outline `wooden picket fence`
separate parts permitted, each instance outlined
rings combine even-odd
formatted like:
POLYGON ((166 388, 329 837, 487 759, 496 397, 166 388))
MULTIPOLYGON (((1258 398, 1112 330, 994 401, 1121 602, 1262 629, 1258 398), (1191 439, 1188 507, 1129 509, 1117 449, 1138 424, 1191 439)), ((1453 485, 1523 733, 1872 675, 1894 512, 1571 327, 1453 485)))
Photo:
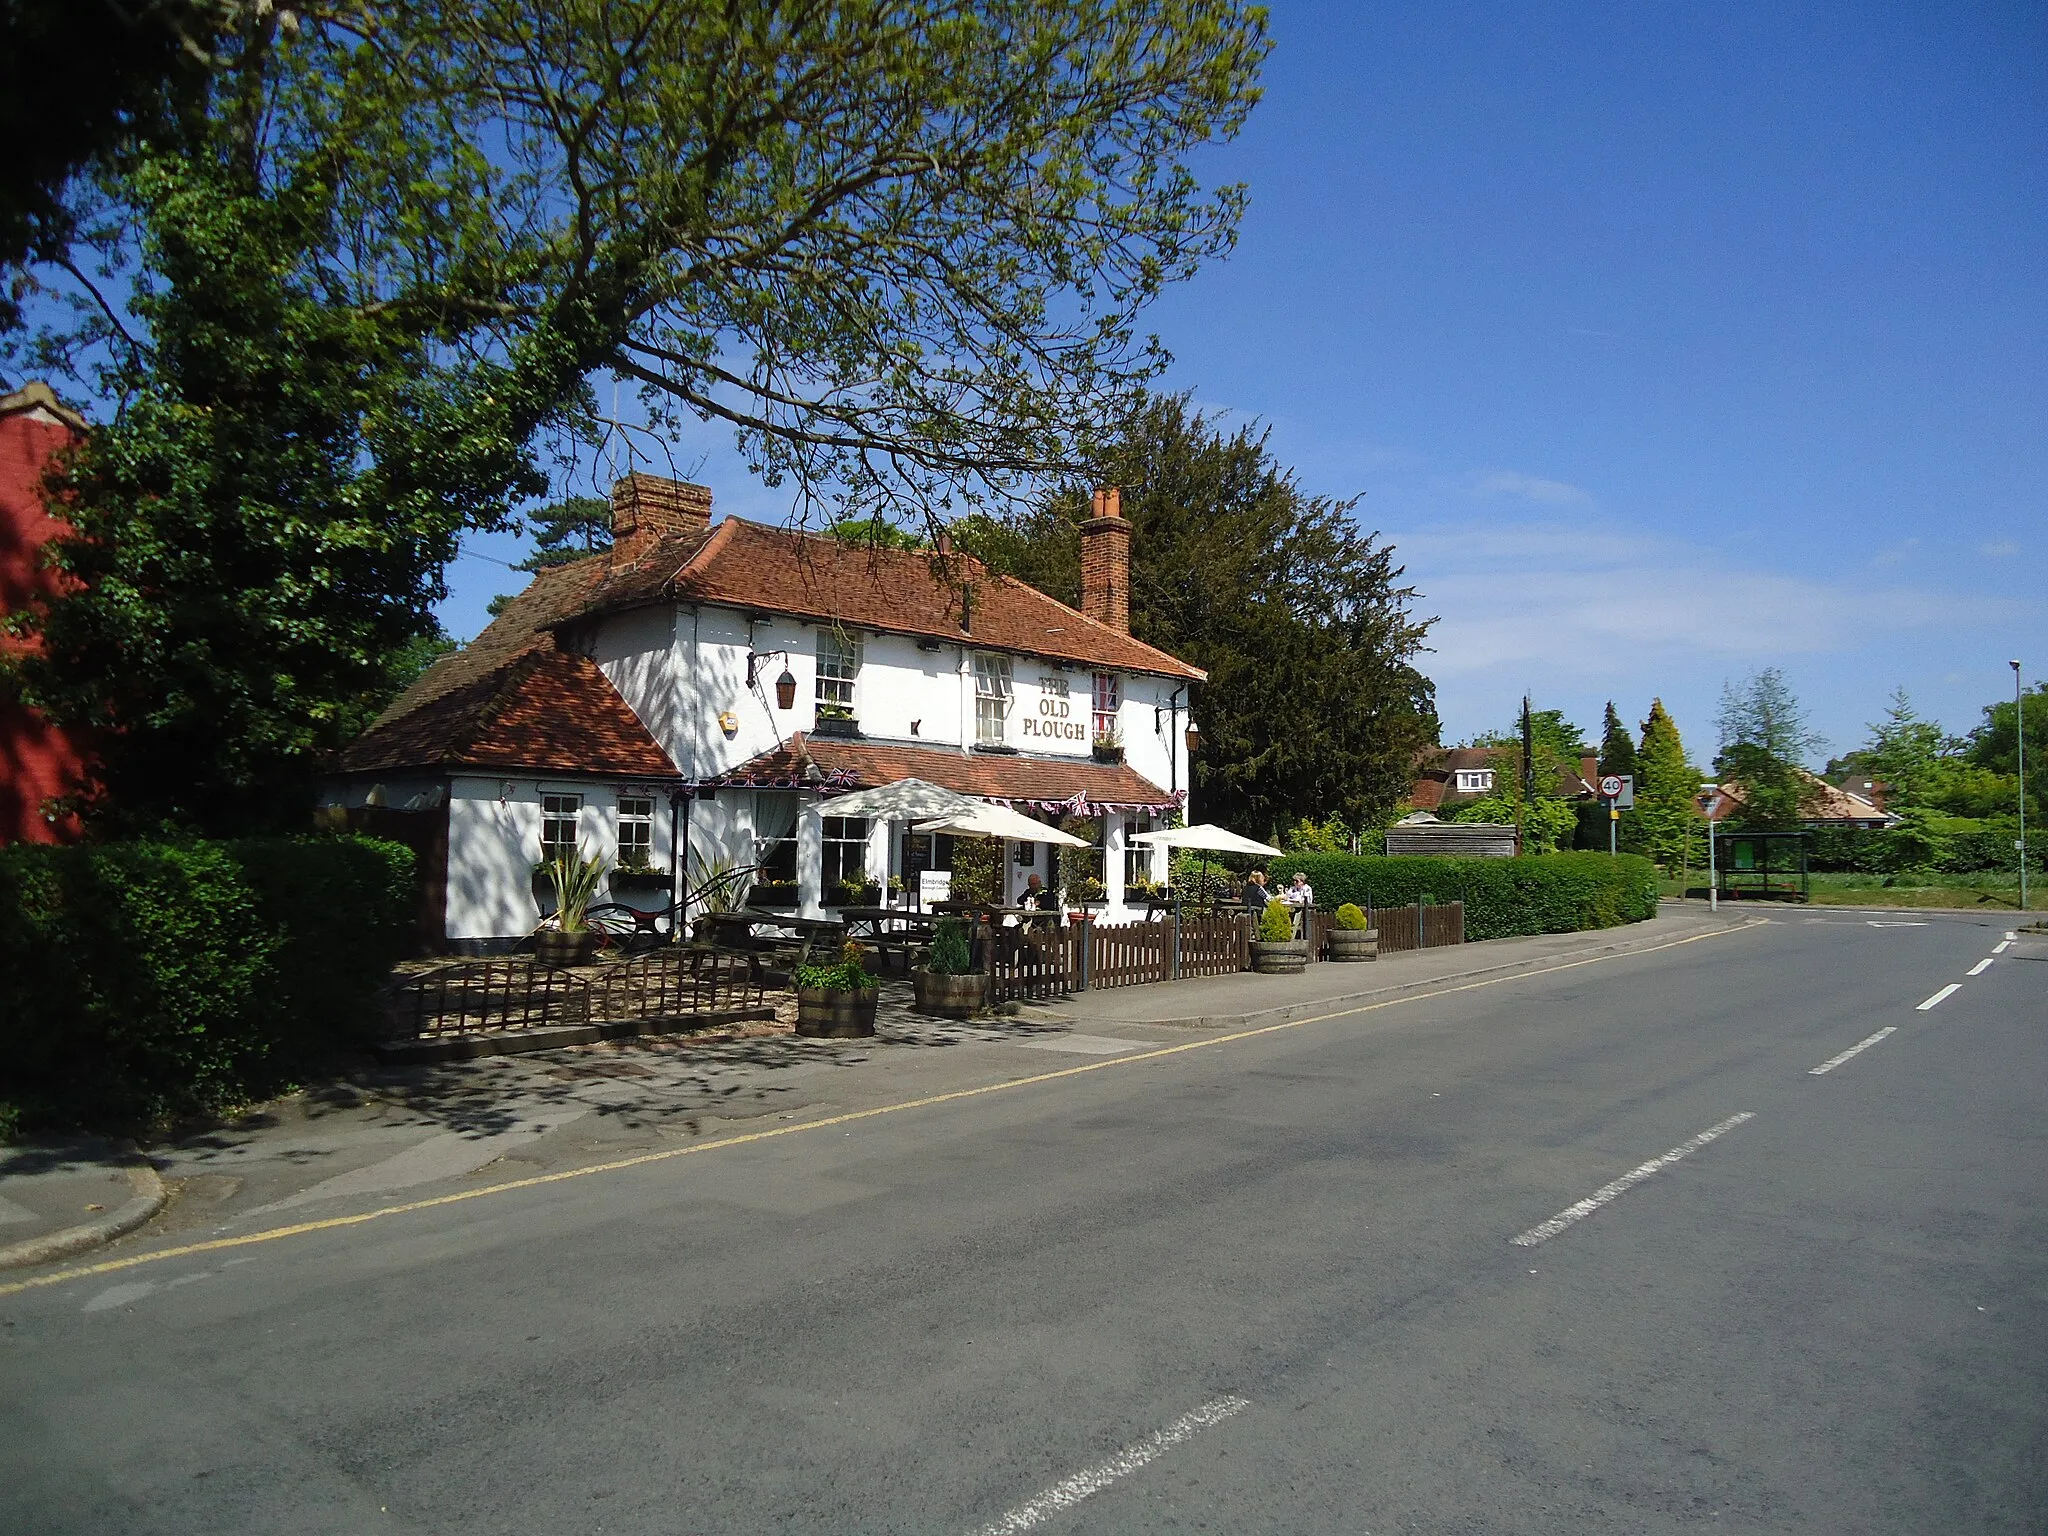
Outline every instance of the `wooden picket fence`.
MULTIPOLYGON (((1087 924, 1056 930, 997 929, 990 959, 992 997, 996 1002, 1042 1000, 1088 989, 1118 987, 1236 973, 1250 968, 1251 923, 1246 915, 1183 916, 1178 929, 1178 967, 1175 963, 1175 923, 1169 918, 1119 925, 1087 924)), ((1464 939, 1463 903, 1378 909, 1373 914, 1383 952, 1463 943, 1464 939)), ((1307 929, 1312 959, 1323 959, 1334 914, 1308 913, 1307 929)))

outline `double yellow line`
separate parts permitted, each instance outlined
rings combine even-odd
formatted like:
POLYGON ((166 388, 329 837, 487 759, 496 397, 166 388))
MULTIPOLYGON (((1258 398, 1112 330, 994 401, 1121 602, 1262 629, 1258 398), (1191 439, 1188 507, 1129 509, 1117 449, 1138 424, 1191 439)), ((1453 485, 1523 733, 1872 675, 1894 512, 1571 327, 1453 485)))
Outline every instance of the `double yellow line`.
POLYGON ((0 1285, 0 1297, 76 1280, 114 1273, 170 1259, 221 1252, 313 1233, 349 1228, 395 1216, 766 1141, 1195 1052, 1323 1022, 1613 960, 1675 948, 1762 925, 1754 922, 1641 948, 1600 955, 1212 1037, 1104 1059, 1052 1071, 797 1123, 387 1206, 366 1212, 292 1224, 241 1235, 190 1243, 56 1271, 0 1285))

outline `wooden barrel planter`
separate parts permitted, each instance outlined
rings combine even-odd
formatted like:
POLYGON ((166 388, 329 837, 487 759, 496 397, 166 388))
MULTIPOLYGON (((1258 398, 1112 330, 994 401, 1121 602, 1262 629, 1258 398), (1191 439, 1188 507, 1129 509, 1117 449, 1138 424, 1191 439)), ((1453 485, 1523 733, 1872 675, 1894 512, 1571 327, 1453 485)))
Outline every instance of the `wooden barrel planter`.
POLYGON ((1336 962, 1351 962, 1376 960, 1378 953, 1378 933, 1376 928, 1354 929, 1332 928, 1327 934, 1328 958, 1336 962))
POLYGON ((863 1038, 874 1035, 879 988, 848 991, 802 988, 798 992, 797 1035, 816 1038, 863 1038))
POLYGON ((1309 943, 1304 939, 1279 941, 1254 941, 1251 946, 1254 971, 1263 974, 1296 974, 1303 971, 1308 959, 1309 943))
POLYGON ((548 968, 557 969, 591 963, 600 936, 593 930, 566 932, 555 929, 540 929, 534 935, 534 956, 537 963, 548 968))
POLYGON ((986 996, 987 976, 979 971, 956 975, 937 974, 924 969, 912 971, 916 1012, 955 1019, 971 1018, 983 1008, 986 996))

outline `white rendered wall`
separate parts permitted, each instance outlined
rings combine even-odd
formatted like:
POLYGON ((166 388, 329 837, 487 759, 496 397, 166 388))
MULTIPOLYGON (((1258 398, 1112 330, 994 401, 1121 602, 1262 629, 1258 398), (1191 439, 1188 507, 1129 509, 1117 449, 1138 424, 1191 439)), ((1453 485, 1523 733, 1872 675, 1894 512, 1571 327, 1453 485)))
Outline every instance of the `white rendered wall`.
MULTIPOLYGON (((534 894, 533 874, 539 861, 543 795, 579 794, 578 843, 581 854, 613 865, 617 855, 617 800, 622 792, 655 800, 651 862, 657 867, 674 868, 666 788, 565 779, 456 777, 450 783, 446 934, 452 940, 517 938, 532 931, 542 915, 534 894)), ((666 905, 666 894, 634 891, 631 904, 654 907, 666 905)), ((618 899, 607 880, 594 899, 599 903, 618 899)))

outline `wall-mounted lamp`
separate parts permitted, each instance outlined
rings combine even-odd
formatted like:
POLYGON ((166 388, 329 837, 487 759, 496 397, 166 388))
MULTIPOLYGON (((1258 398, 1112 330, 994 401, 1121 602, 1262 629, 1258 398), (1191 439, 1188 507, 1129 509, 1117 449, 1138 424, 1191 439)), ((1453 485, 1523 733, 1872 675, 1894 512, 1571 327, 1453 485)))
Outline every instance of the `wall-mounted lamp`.
POLYGON ((773 657, 780 657, 785 660, 785 665, 775 684, 775 693, 778 709, 787 711, 793 708, 796 694, 796 680, 788 665, 787 652, 777 650, 764 653, 749 652, 747 674, 747 685, 751 689, 758 685, 758 674, 761 664, 773 657))
POLYGON ((1187 728, 1184 734, 1185 745, 1188 753, 1192 755, 1198 750, 1200 742, 1200 731, 1192 722, 1187 728))

